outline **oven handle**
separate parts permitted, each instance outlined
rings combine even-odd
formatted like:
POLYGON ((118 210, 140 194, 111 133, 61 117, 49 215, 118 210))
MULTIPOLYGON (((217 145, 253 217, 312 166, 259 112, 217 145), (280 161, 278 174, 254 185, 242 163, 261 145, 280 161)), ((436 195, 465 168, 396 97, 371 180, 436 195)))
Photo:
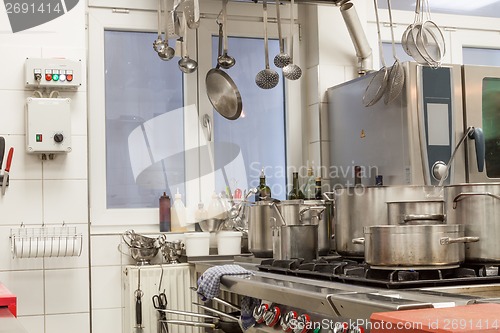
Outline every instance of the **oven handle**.
POLYGON ((483 131, 481 128, 476 128, 472 127, 468 134, 469 138, 474 140, 475 142, 475 146, 476 156, 477 162, 478 172, 483 172, 484 168, 485 158, 485 141, 483 131))

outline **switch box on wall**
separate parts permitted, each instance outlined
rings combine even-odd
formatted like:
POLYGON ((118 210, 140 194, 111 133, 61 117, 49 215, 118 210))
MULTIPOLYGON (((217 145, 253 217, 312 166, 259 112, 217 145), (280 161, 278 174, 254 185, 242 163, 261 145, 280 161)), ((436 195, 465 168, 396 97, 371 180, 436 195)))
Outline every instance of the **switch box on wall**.
POLYGON ((26 99, 26 151, 29 153, 46 154, 65 153, 72 151, 71 142, 71 122, 70 107, 71 99, 67 98, 35 98, 31 97, 26 99))

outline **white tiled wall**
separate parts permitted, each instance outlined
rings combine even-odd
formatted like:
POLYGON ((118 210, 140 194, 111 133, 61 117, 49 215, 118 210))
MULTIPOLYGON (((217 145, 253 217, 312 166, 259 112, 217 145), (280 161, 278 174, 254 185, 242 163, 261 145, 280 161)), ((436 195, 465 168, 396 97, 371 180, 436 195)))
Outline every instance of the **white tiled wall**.
POLYGON ((8 80, 0 80, 0 99, 2 103, 0 110, 0 136, 5 137, 7 149, 14 146, 14 154, 11 169, 10 185, 7 189, 5 196, 0 196, 0 282, 18 297, 17 307, 19 320, 29 333, 59 333, 65 332, 90 333, 89 255, 88 244, 87 142, 86 62, 85 1, 80 1, 76 7, 61 17, 39 26, 15 34, 11 32, 9 20, 4 10, 0 10, 0 61, 3 75, 8 80), (26 57, 35 58, 63 57, 74 60, 82 60, 83 84, 78 92, 60 91, 60 96, 72 98, 71 109, 73 151, 66 155, 60 155, 51 161, 41 161, 38 156, 25 154, 25 100, 34 93, 24 88, 24 65, 26 57), (17 230, 21 223, 28 227, 60 225, 64 223, 77 227, 77 232, 83 235, 82 256, 58 258, 12 258, 10 237, 12 230, 17 230))

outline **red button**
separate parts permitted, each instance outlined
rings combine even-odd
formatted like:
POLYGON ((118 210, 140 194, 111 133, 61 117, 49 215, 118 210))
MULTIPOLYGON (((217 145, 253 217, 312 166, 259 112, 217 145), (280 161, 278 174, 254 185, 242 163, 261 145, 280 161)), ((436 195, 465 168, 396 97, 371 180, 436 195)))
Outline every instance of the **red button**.
POLYGON ((45 74, 45 77, 46 81, 51 81, 52 79, 52 74, 45 74))
POLYGON ((66 74, 66 80, 68 81, 72 81, 73 77, 73 75, 71 74, 66 74))

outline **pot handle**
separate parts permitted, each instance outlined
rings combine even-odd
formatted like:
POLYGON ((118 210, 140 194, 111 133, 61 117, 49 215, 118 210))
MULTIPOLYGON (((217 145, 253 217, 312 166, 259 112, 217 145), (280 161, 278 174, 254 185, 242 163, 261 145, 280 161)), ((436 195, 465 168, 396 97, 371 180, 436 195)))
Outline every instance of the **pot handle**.
POLYGON ((129 247, 133 247, 130 242, 127 241, 126 237, 130 239, 131 242, 133 240, 133 236, 134 232, 133 230, 127 230, 121 235, 123 240, 129 247))
POLYGON ((356 238, 352 239, 352 243, 355 244, 364 245, 365 243, 365 238, 363 237, 359 238, 356 238))
POLYGON ((198 322, 193 322, 181 320, 159 320, 159 322, 164 323, 176 325, 188 326, 199 327, 210 328, 215 329, 216 327, 216 325, 212 323, 198 322))
POLYGON ((132 257, 130 253, 127 253, 123 252, 122 247, 122 243, 118 244, 118 248, 117 246, 119 252, 124 255, 131 257, 132 257))
POLYGON ((328 196, 331 195, 335 195, 335 192, 325 192, 324 191, 323 196, 327 201, 330 201, 335 202, 335 198, 333 197, 328 196))
POLYGON ((155 309, 160 312, 171 314, 181 315, 207 319, 211 319, 216 320, 220 318, 215 316, 205 314, 190 312, 177 310, 165 309, 157 309, 159 308, 155 309))
POLYGON ((275 217, 271 217, 270 216, 269 221, 273 223, 272 224, 271 229, 278 229, 282 226, 284 226, 287 224, 283 221, 285 220, 281 220, 282 223, 281 226, 277 226, 277 219, 275 217))
POLYGON ((457 205, 458 202, 465 199, 465 198, 473 196, 489 196, 496 199, 500 200, 500 196, 493 194, 489 192, 463 192, 459 194, 453 199, 453 209, 456 209, 457 205))
POLYGON ((441 214, 408 214, 403 216, 403 221, 402 219, 401 224, 404 224, 408 222, 413 221, 431 220, 444 221, 445 219, 445 215, 441 214))
POLYGON ((453 238, 447 237, 443 237, 441 238, 440 239, 440 244, 443 245, 447 245, 455 243, 466 243, 477 242, 481 239, 478 237, 463 237, 453 238))

